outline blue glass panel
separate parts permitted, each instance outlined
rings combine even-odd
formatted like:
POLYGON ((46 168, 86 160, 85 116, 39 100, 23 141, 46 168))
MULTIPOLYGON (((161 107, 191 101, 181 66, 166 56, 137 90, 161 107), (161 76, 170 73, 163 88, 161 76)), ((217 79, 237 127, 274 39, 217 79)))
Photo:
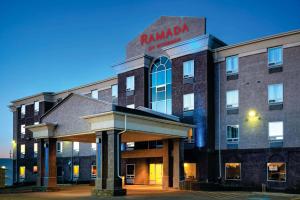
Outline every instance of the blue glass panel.
POLYGON ((151 89, 152 91, 152 102, 156 101, 156 88, 155 87, 151 89))
POLYGON ((151 68, 151 73, 156 72, 157 71, 157 67, 154 63, 151 68))
POLYGON ((157 72, 157 85, 160 85, 165 84, 165 71, 159 71, 161 72, 157 72))
POLYGON ((158 73, 153 73, 151 74, 152 84, 151 82, 152 87, 156 86, 156 74, 158 73))
POLYGON ((169 59, 166 64, 165 63, 166 69, 170 69, 171 67, 171 63, 169 59))
POLYGON ((165 65, 159 65, 157 69, 157 71, 161 71, 165 70, 165 65))
POLYGON ((156 110, 154 111, 158 110, 156 108, 156 102, 152 102, 152 110, 156 110))
POLYGON ((165 100, 165 95, 166 95, 165 91, 161 91, 163 92, 157 92, 157 101, 165 100))
POLYGON ((166 113, 166 101, 160 101, 156 102, 156 111, 164 113, 166 113))
POLYGON ((172 114, 172 100, 170 99, 168 100, 167 101, 167 112, 165 113, 169 114, 172 114))
POLYGON ((166 75, 167 81, 166 82, 167 84, 171 84, 172 80, 172 76, 171 69, 170 69, 166 71, 166 75))
POLYGON ((158 59, 153 63, 157 66, 161 65, 160 64, 160 59, 158 59))
POLYGON ((171 90, 172 92, 171 84, 168 84, 167 87, 167 97, 165 98, 170 99, 172 99, 172 94, 171 90))
POLYGON ((165 64, 168 59, 167 58, 163 56, 162 58, 161 56, 161 64, 165 64))

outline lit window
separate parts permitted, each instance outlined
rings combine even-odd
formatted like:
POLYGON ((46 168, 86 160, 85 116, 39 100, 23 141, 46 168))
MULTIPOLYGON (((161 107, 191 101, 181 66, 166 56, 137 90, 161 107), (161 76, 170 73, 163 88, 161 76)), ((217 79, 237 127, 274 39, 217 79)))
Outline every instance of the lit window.
POLYGON ((78 179, 79 177, 79 165, 74 165, 73 168, 73 179, 78 179))
POLYGON ((194 60, 189 60, 191 61, 187 61, 183 63, 183 74, 184 78, 187 78, 194 77, 194 60))
POLYGON ((91 97, 95 99, 98 99, 98 90, 92 90, 91 93, 91 97))
POLYGON ((272 140, 283 140, 283 123, 282 121, 278 121, 276 122, 269 122, 269 139, 272 140))
POLYGON ((238 108, 239 106, 239 94, 238 90, 234 90, 230 91, 227 91, 226 96, 226 105, 227 103, 226 107, 230 109, 231 108, 238 108))
POLYGON ((135 104, 130 104, 125 107, 133 109, 135 108, 135 104))
POLYGON ((184 175, 186 180, 195 180, 196 178, 196 163, 184 163, 184 175))
POLYGON ((25 134, 25 124, 22 124, 21 127, 21 134, 25 134))
POLYGON ((34 122, 34 126, 35 125, 39 124, 39 121, 35 121, 37 122, 34 122))
POLYGON ((126 150, 134 150, 135 144, 135 142, 127 142, 126 145, 126 150))
POLYGON ((268 86, 268 100, 269 104, 271 104, 282 103, 283 101, 283 84, 273 84, 268 86))
POLYGON ((268 51, 268 63, 269 67, 275 66, 277 65, 281 65, 282 63, 282 47, 272 47, 274 48, 269 48, 268 51))
POLYGON ((126 80, 126 91, 133 91, 135 88, 135 80, 134 76, 129 76, 131 77, 127 77, 126 80))
POLYGON ((111 89, 112 87, 112 97, 117 98, 118 96, 118 85, 112 85, 111 89))
POLYGON ((227 128, 227 143, 235 143, 239 141, 239 125, 228 125, 227 128))
POLYGON ((24 117, 26 113, 26 106, 25 105, 21 105, 21 117, 24 117))
POLYGON ((96 143, 91 143, 91 149, 94 151, 96 151, 96 143))
POLYGON ((172 67, 171 62, 167 57, 163 56, 154 61, 153 65, 151 67, 151 97, 150 101, 152 109, 158 112, 169 114, 172 114, 172 67))
POLYGON ((38 143, 34 143, 34 157, 37 157, 38 151, 38 143))
POLYGON ((63 151, 63 143, 64 142, 61 141, 57 142, 57 151, 58 153, 62 153, 63 151))
POLYGON ((37 166, 33 166, 33 173, 36 174, 38 173, 38 167, 37 166))
POLYGON ((286 163, 280 162, 275 162, 273 163, 267 163, 268 177, 268 181, 286 181, 286 163))
POLYGON ((231 56, 226 58, 226 73, 227 75, 236 74, 238 73, 238 57, 236 54, 235 56, 231 56))
POLYGON ((26 151, 26 147, 25 144, 22 144, 20 147, 21 158, 24 158, 25 156, 26 151))
POLYGON ((73 145, 73 150, 79 152, 79 142, 74 142, 73 145))
POLYGON ((39 103, 40 102, 36 101, 34 103, 34 112, 37 113, 39 112, 39 103))
POLYGON ((94 178, 96 177, 97 170, 96 165, 91 165, 91 177, 94 178))
POLYGON ((19 171, 19 177, 20 181, 23 181, 25 178, 25 173, 26 169, 25 166, 20 166, 19 171))
POLYGON ((241 164, 239 163, 225 163, 225 179, 228 180, 240 180, 241 178, 241 164))
POLYGON ((184 111, 194 110, 194 93, 190 93, 192 94, 185 94, 183 97, 183 107, 184 111))

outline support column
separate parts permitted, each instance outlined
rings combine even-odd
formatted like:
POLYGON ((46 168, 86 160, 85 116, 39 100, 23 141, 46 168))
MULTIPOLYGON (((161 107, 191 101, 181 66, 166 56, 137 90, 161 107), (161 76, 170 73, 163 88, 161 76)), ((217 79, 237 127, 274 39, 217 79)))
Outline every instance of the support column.
POLYGON ((107 136, 106 132, 100 132, 96 133, 96 142, 97 148, 96 155, 96 159, 97 173, 95 183, 95 190, 102 190, 106 188, 107 170, 107 136))
POLYGON ((49 138, 45 139, 41 139, 39 142, 39 149, 38 164, 39 176, 38 174, 37 185, 39 187, 43 190, 49 190, 56 189, 57 187, 57 177, 56 156, 56 141, 58 141, 54 138, 49 138))
POLYGON ((173 188, 178 189, 180 189, 180 182, 184 181, 184 143, 183 139, 174 139, 173 142, 173 188))
POLYGON ((162 188, 164 189, 168 189, 170 186, 170 179, 169 181, 170 175, 170 152, 171 154, 170 147, 171 145, 169 140, 163 140, 163 173, 162 188))

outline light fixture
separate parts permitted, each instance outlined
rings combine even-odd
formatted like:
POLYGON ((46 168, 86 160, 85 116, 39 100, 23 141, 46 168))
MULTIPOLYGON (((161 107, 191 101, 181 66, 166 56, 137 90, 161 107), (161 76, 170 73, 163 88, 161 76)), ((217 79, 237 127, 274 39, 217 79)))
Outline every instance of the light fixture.
POLYGON ((255 117, 257 114, 255 110, 250 110, 248 113, 248 117, 251 118, 255 117))

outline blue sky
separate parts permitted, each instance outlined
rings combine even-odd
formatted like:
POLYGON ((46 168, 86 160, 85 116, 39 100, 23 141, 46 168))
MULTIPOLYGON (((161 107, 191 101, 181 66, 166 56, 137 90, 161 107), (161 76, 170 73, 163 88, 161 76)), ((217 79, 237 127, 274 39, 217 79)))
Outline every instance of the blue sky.
POLYGON ((125 59, 125 47, 128 42, 140 33, 149 25, 162 15, 179 16, 205 16, 207 20, 207 32, 230 44, 300 28, 300 1, 287 0, 283 1, 273 0, 268 1, 256 0, 243 1, 227 0, 220 1, 198 0, 193 1, 185 0, 178 0, 121 1, 65 0, 0 0, 0 89, 1 93, 0 100, 0 157, 8 157, 12 139, 12 115, 6 105, 12 100, 44 91, 58 91, 115 75, 110 66, 125 59))

